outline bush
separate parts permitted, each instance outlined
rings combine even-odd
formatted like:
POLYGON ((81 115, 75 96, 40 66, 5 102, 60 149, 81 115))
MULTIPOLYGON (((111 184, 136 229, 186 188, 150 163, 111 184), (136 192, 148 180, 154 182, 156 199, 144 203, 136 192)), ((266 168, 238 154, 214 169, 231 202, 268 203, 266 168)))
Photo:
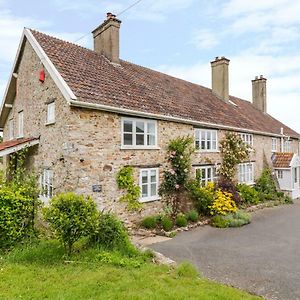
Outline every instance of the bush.
POLYGON ((209 187, 200 187, 198 180, 194 180, 189 182, 188 186, 189 194, 194 203, 195 207, 199 214, 208 215, 210 214, 210 210, 209 207, 212 203, 214 198, 214 190, 209 187))
POLYGON ((272 195, 276 193, 277 191, 276 185, 274 180, 272 176, 272 172, 271 169, 267 169, 264 169, 261 175, 256 181, 254 186, 257 191, 265 195, 270 194, 268 195, 272 195))
POLYGON ((84 198, 82 195, 77 195, 73 193, 63 193, 56 196, 50 201, 50 205, 44 209, 44 219, 49 222, 51 229, 53 230, 57 237, 63 244, 68 255, 72 254, 73 244, 83 236, 87 236, 96 230, 97 219, 98 213, 94 201, 89 197, 84 198))
POLYGON ((176 225, 179 227, 186 227, 188 223, 186 217, 182 214, 178 214, 176 218, 176 225))
POLYGON ((126 252, 130 251, 133 247, 131 243, 126 229, 122 222, 113 215, 109 213, 99 213, 98 221, 97 226, 95 232, 91 234, 90 239, 90 243, 98 247, 110 250, 119 250, 122 252, 126 252))
POLYGON ((37 200, 24 193, 24 189, 22 189, 22 186, 13 189, 12 186, 2 185, 0 192, 0 248, 3 249, 9 248, 11 246, 29 236, 33 233, 34 227, 34 223, 35 213, 37 206, 37 200))
POLYGON ((257 204, 260 202, 259 193, 252 187, 245 184, 238 184, 237 187, 237 189, 243 201, 247 204, 257 204))
POLYGON ((221 228, 234 227, 240 227, 244 225, 248 224, 251 222, 251 218, 250 214, 240 211, 236 211, 238 212, 227 214, 229 215, 217 215, 212 218, 211 225, 215 227, 221 228))
POLYGON ((198 212, 196 210, 193 210, 189 211, 186 215, 187 220, 189 221, 196 222, 198 220, 199 216, 198 212))
POLYGON ((191 278, 195 278, 199 277, 199 273, 195 267, 189 262, 182 262, 177 268, 177 275, 180 277, 191 278))
POLYGON ((156 216, 147 216, 149 217, 145 217, 141 222, 141 226, 147 229, 152 229, 156 228, 158 221, 156 216))
POLYGON ((237 205, 241 204, 242 202, 241 196, 237 190, 236 186, 233 181, 227 178, 221 176, 218 180, 217 184, 217 188, 222 190, 223 192, 227 192, 232 194, 232 198, 237 205))
POLYGON ((170 231, 173 227, 173 223, 172 219, 168 216, 162 216, 161 221, 161 225, 164 231, 170 231))
POLYGON ((232 194, 228 192, 223 192, 223 191, 219 189, 215 192, 215 196, 213 204, 209 207, 211 215, 226 215, 229 213, 233 213, 237 211, 237 208, 235 203, 232 198, 232 194))

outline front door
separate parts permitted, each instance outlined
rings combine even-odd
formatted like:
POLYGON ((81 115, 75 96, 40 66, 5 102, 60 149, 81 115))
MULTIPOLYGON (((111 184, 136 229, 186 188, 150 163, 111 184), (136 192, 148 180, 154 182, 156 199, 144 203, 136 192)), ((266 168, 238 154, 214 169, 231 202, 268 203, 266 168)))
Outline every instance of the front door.
POLYGON ((293 169, 292 167, 292 171, 293 185, 293 189, 299 189, 300 185, 300 167, 294 167, 293 169))

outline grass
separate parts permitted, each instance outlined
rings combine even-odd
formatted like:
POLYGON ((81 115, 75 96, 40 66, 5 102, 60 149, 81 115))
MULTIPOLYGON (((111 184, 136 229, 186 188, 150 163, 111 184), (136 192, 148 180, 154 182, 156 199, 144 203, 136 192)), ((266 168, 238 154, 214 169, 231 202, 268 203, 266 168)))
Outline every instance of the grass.
POLYGON ((117 253, 110 252, 110 256, 115 259, 104 261, 97 259, 104 254, 95 249, 82 250, 72 257, 72 263, 65 262, 63 250, 56 242, 50 242, 44 242, 22 249, 17 249, 8 254, 4 254, 0 260, 0 299, 62 299, 66 300, 89 299, 139 299, 215 299, 219 300, 226 299, 234 300, 239 299, 261 299, 239 290, 209 281, 198 277, 193 267, 186 263, 176 269, 165 266, 158 266, 146 261, 150 255, 136 255, 132 259, 142 263, 138 264, 117 266, 112 261, 120 259, 117 253))

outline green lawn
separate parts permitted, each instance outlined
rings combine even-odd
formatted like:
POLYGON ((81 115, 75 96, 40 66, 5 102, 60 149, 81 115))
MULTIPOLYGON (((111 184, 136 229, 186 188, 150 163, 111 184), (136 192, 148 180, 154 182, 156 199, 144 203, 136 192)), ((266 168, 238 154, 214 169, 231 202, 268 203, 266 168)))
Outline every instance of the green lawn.
POLYGON ((57 247, 51 248, 53 244, 44 244, 23 251, 19 250, 7 255, 2 255, 0 270, 0 299, 70 299, 74 300, 79 299, 128 299, 132 300, 137 299, 215 299, 219 300, 226 299, 232 300, 237 299, 261 299, 238 290, 203 279, 197 278, 188 274, 179 276, 179 271, 163 266, 158 266, 148 262, 143 264, 139 267, 120 267, 107 263, 90 260, 91 254, 86 254, 87 260, 83 255, 75 257, 76 263, 64 263, 61 250, 57 247))

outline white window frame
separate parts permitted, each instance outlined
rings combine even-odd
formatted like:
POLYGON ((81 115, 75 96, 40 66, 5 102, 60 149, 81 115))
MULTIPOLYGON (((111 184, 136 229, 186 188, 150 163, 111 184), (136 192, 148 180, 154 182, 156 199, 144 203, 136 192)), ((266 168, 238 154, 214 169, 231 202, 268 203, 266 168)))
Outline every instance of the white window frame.
POLYGON ((157 139, 158 141, 157 134, 157 121, 155 120, 146 119, 134 118, 122 117, 121 120, 121 149, 159 149, 157 145, 157 139), (137 137, 136 128, 136 123, 139 122, 144 123, 144 133, 139 135, 144 135, 144 145, 136 145, 136 135, 137 137), (154 125, 154 145, 147 145, 147 139, 148 135, 150 135, 148 132, 148 125, 150 124, 154 125), (124 134, 128 133, 126 134, 132 134, 132 145, 125 145, 124 142, 124 134), (124 132, 124 122, 127 121, 132 122, 132 132, 124 132))
POLYGON ((10 120, 9 118, 8 125, 8 139, 11 140, 14 138, 14 120, 12 117, 10 120))
POLYGON ((18 114, 18 138, 20 138, 24 137, 24 114, 23 110, 21 111, 19 111, 18 114))
POLYGON ((144 169, 140 169, 139 180, 139 184, 141 192, 140 201, 141 202, 146 202, 158 200, 160 199, 160 197, 158 193, 159 181, 159 168, 142 168, 144 169), (155 184, 154 183, 156 184, 156 194, 151 196, 151 184, 155 184), (156 173, 156 182, 151 182, 151 171, 155 171, 156 173), (142 192, 142 186, 145 185, 147 186, 147 196, 145 197, 143 197, 142 192), (147 172, 147 183, 142 183, 142 176, 143 172, 147 172))
POLYGON ((40 178, 40 182, 41 190, 40 199, 47 203, 53 196, 53 179, 54 177, 53 170, 46 168, 45 170, 44 168, 40 178))
POLYGON ((55 101, 48 103, 47 106, 47 118, 46 125, 55 123, 55 101))
POLYGON ((271 145, 271 151, 273 152, 277 152, 277 138, 272 138, 271 143, 272 147, 271 145))
POLYGON ((279 179, 283 179, 283 170, 277 170, 277 178, 279 179))
POLYGON ((196 128, 194 133, 195 135, 195 147, 196 151, 203 152, 218 152, 218 132, 217 130, 205 129, 196 128), (202 144, 203 141, 204 143, 204 148, 201 148, 202 144), (211 138, 214 136, 212 135, 215 135, 215 139, 211 138), (202 139, 202 135, 204 135, 204 139, 202 139), (210 143, 210 147, 208 147, 208 143, 210 143), (213 143, 215 143, 215 147, 213 147, 213 143), (199 147, 197 147, 197 142, 199 145, 199 147), (210 136, 210 139, 207 137, 210 136))
POLYGON ((248 162, 246 163, 242 163, 238 165, 238 181, 239 183, 243 183, 249 185, 255 184, 254 183, 254 163, 252 162, 248 162), (249 166, 251 166, 251 172, 249 172, 249 166))
POLYGON ((283 145, 283 152, 292 152, 292 141, 290 140, 284 140, 283 145))
POLYGON ((247 133, 239 133, 239 135, 243 142, 247 145, 251 147, 253 147, 253 141, 254 137, 253 134, 247 133))
POLYGON ((195 167, 195 174, 197 178, 197 172, 200 171, 202 176, 202 169, 203 170, 204 170, 205 175, 203 179, 203 177, 201 177, 200 184, 201 182, 201 186, 203 186, 207 185, 208 182, 216 182, 217 178, 217 170, 215 165, 207 165, 205 166, 199 166, 195 167), (208 175, 209 171, 207 170, 211 170, 210 171, 211 176, 209 177, 208 175))

